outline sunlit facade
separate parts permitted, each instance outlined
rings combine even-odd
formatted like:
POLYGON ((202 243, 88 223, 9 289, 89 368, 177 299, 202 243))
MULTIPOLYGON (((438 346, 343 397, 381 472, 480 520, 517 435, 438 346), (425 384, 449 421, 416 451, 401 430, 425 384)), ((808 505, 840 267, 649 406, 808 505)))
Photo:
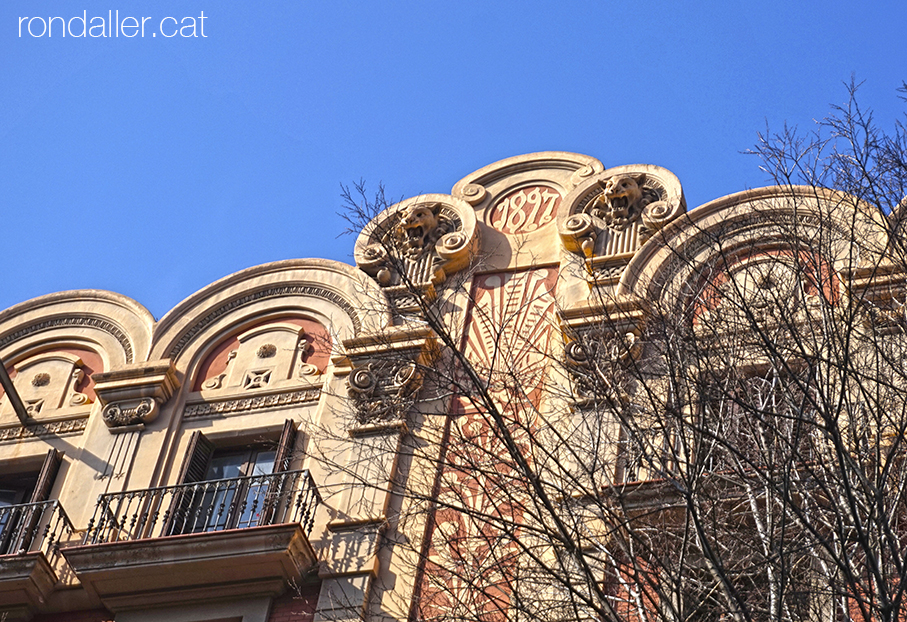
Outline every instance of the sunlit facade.
MULTIPOLYGON (((136 301, 108 291, 67 291, 24 302, 0 313, 0 354, 23 405, 19 413, 6 394, 0 402, 0 609, 5 619, 50 622, 265 622, 422 619, 456 612, 459 586, 439 586, 432 572, 450 559, 437 535, 458 518, 445 515, 425 500, 443 499, 448 487, 473 485, 466 467, 443 474, 430 449, 414 455, 411 444, 443 448, 446 416, 459 408, 468 422, 469 407, 424 385, 421 369, 443 358, 444 341, 423 321, 424 301, 442 300, 455 328, 452 338, 468 361, 494 378, 501 358, 519 362, 525 400, 544 413, 551 375, 544 371, 547 358, 575 362, 563 336, 579 334, 612 315, 624 335, 643 311, 633 307, 672 259, 656 238, 687 210, 679 181, 670 171, 651 165, 607 167, 593 157, 550 151, 504 160, 468 175, 447 194, 422 195, 390 207, 367 224, 355 247, 356 266, 320 259, 289 260, 248 268, 194 293, 157 321, 136 301)), ((725 197, 699 209, 689 232, 773 198, 775 189, 725 197)), ((641 478, 631 459, 613 454, 614 481, 641 478)), ((493 399, 513 401, 503 381, 493 399)))

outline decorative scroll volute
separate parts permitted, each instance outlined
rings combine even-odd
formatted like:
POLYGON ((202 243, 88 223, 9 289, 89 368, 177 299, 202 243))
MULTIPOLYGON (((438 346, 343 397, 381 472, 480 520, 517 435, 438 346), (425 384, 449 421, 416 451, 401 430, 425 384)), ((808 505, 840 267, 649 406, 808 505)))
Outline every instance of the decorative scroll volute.
POLYGON ((347 388, 354 410, 354 427, 382 425, 405 421, 408 412, 415 402, 422 383, 422 370, 431 365, 437 356, 436 336, 428 327, 409 327, 376 335, 363 336, 344 341, 345 360, 334 362, 350 365, 350 371, 347 381, 347 388))
POLYGON ((685 211, 686 207, 680 182, 675 175, 666 169, 651 165, 631 165, 610 168, 580 183, 564 200, 558 222, 560 237, 567 250, 581 255, 585 258, 588 270, 596 284, 616 280, 635 252, 662 227, 685 211))
POLYGON ((354 253, 357 266, 375 279, 382 287, 391 288, 405 284, 410 286, 439 285, 450 275, 466 267, 478 248, 475 211, 465 200, 442 194, 427 194, 411 198, 387 208, 367 225, 357 240, 354 253))
MULTIPOLYGON (((629 365, 640 357, 642 347, 636 332, 618 333, 600 328, 587 330, 577 335, 575 339, 565 344, 565 368, 569 373, 572 380, 575 407, 586 407, 600 400, 608 400, 608 393, 620 388, 616 386, 620 375, 603 380, 596 370, 602 367, 611 367, 615 365, 629 365)), ((621 391, 616 391, 622 400, 621 391)), ((616 395, 609 395, 613 400, 616 395)))

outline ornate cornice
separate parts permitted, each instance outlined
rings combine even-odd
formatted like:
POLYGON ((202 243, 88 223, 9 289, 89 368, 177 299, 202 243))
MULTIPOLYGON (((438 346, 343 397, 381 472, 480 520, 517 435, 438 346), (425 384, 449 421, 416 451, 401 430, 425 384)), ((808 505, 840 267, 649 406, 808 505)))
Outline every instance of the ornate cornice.
POLYGON ((68 434, 82 434, 86 428, 88 420, 88 415, 79 418, 62 420, 25 426, 17 426, 4 428, 0 428, 0 442, 13 442, 29 438, 68 434))

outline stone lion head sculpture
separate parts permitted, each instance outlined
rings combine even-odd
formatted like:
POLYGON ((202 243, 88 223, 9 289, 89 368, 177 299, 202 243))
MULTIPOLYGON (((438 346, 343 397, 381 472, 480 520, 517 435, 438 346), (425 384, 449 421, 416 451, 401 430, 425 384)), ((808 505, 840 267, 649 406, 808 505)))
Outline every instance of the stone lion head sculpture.
POLYGON ((645 174, 620 174, 598 182, 603 192, 590 204, 586 211, 591 215, 604 220, 608 227, 620 231, 637 219, 645 206, 643 188, 645 180, 645 174))
POLYGON ((439 222, 438 216, 440 209, 439 204, 415 204, 408 207, 402 212, 395 229, 395 233, 401 254, 411 259, 417 258, 436 241, 439 222))

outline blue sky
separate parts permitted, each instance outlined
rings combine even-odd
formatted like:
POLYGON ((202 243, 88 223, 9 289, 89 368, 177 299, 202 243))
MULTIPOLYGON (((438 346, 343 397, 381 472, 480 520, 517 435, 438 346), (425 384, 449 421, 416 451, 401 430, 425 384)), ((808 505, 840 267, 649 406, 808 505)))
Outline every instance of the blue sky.
MULTIPOLYGON (((758 132, 788 123, 806 129, 847 97, 843 84, 853 75, 864 82, 860 98, 887 128, 905 109, 895 90, 907 76, 907 49, 902 41, 907 8, 904 2, 529 2, 327 2, 303 0, 154 0, 4 0, 0 5, 0 202, 4 268, 0 274, 0 309, 56 290, 103 288, 133 297, 158 317, 200 288, 232 272, 269 261, 315 256, 350 262, 354 238, 342 236, 340 186, 362 179, 401 198, 425 192, 447 192, 460 177, 496 160, 534 151, 561 150, 590 154, 610 166, 643 162, 665 166, 680 177, 690 208, 728 193, 767 184, 755 158, 740 154, 755 143, 758 132), (80 17, 148 17, 144 37, 61 37, 60 20, 51 21, 51 36, 31 36, 22 17, 80 17), (204 24, 204 37, 167 37, 185 17, 204 24)), ((40 34, 43 21, 35 20, 31 32, 40 34)))

